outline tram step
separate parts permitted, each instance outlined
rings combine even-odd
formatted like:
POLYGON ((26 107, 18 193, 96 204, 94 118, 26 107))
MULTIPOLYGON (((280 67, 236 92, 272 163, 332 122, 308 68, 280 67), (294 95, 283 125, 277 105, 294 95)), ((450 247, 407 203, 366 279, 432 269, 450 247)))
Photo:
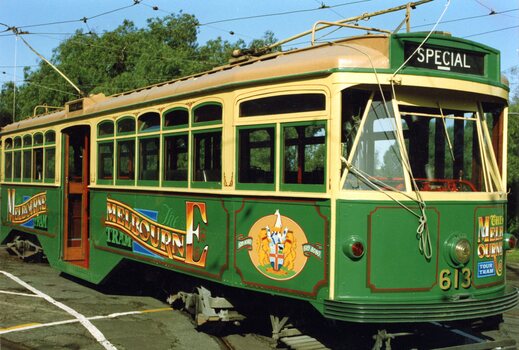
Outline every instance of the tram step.
MULTIPOLYGON (((296 335, 298 336, 283 337, 279 340, 289 347, 289 349, 300 350, 312 350, 329 349, 326 347, 316 339, 306 335, 296 335)), ((302 334, 299 332, 298 330, 299 334, 302 334)))

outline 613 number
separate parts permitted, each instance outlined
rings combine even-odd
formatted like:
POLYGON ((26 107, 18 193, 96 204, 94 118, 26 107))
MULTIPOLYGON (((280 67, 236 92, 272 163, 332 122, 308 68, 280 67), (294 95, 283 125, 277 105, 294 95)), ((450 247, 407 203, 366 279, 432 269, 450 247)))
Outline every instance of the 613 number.
POLYGON ((455 268, 454 272, 448 269, 443 269, 440 273, 439 278, 440 276, 440 288, 443 290, 448 290, 452 287, 459 290, 460 286, 465 289, 469 288, 471 286, 472 274, 471 270, 466 267, 460 270, 455 268))

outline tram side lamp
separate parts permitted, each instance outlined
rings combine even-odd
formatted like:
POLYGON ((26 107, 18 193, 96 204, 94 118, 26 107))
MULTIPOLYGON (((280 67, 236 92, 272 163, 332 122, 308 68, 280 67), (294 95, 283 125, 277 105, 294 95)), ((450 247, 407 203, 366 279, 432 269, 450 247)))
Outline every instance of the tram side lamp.
POLYGON ((359 260, 364 255, 365 251, 364 243, 362 241, 359 236, 352 236, 342 245, 343 252, 346 256, 353 260, 359 260))
POLYGON ((504 236, 504 250, 512 250, 516 248, 517 246, 517 239, 514 235, 509 233, 505 233, 504 236))

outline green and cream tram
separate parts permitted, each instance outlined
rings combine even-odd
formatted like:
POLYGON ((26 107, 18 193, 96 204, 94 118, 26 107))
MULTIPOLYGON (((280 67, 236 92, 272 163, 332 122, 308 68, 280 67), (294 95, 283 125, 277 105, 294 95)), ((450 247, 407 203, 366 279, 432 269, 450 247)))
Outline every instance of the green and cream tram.
POLYGON ((100 283, 125 259, 180 272, 230 286, 310 301, 327 318, 358 322, 415 322, 472 319, 500 314, 517 304, 517 290, 505 284, 505 251, 515 244, 514 237, 506 233, 506 148, 508 87, 501 77, 499 52, 484 45, 442 34, 409 33, 365 35, 314 45, 307 48, 252 57, 204 73, 112 96, 94 95, 67 103, 63 110, 20 121, 2 128, 1 244, 20 236, 39 240, 52 267, 93 283, 100 283))

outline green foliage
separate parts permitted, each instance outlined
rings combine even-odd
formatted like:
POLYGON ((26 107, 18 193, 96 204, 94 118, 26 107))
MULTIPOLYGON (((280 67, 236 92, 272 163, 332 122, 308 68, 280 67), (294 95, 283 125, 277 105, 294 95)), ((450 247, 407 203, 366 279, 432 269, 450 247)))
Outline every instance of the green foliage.
MULTIPOLYGON (((234 49, 244 49, 247 45, 242 39, 231 43, 219 37, 202 45, 197 42, 199 21, 192 15, 180 13, 147 20, 147 28, 137 28, 133 22, 126 20, 114 30, 101 33, 86 33, 80 30, 56 47, 50 60, 55 65, 86 94, 102 93, 109 95, 201 72, 227 63, 234 49)), ((35 70, 24 69, 25 84, 16 87, 16 120, 32 116, 35 105, 63 106, 65 102, 79 98, 78 93, 48 64, 41 62, 35 70)), ((5 84, 0 91, 0 124, 5 124, 12 120, 13 106, 13 84, 5 84)), ((263 38, 253 40, 248 46, 260 47, 275 42, 273 32, 266 32, 263 38)))
MULTIPOLYGON (((510 191, 508 198, 508 231, 519 237, 519 91, 516 90, 514 94, 514 91, 510 100, 509 111, 510 116, 509 120, 508 129, 508 187, 510 191)), ((517 81, 519 78, 519 70, 516 69, 512 71, 513 80, 517 81)))
POLYGON ((11 81, 3 85, 0 92, 0 127, 12 122, 13 101, 17 101, 14 98, 14 85, 11 81))

